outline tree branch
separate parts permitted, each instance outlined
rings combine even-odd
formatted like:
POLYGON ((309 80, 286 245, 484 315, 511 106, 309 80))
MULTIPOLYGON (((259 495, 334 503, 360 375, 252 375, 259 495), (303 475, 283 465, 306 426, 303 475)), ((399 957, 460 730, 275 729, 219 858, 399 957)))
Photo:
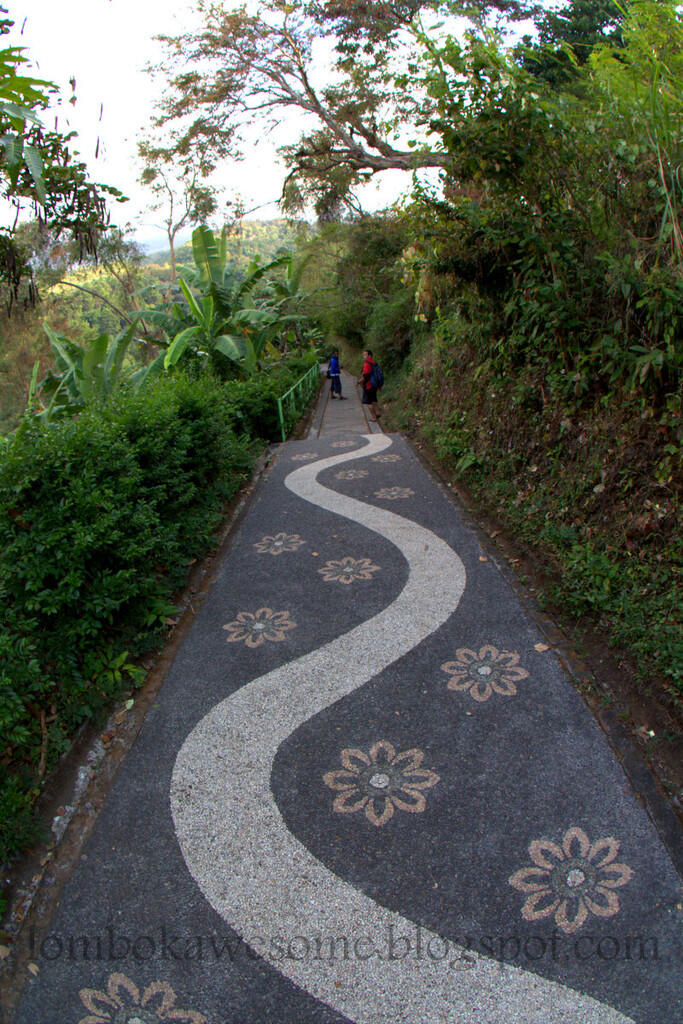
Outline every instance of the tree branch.
POLYGON ((131 319, 128 315, 117 307, 105 297, 94 291, 85 287, 66 280, 62 280, 55 283, 58 285, 65 285, 77 289, 97 298, 102 302, 106 304, 120 316, 129 324, 133 324, 135 321, 131 319))

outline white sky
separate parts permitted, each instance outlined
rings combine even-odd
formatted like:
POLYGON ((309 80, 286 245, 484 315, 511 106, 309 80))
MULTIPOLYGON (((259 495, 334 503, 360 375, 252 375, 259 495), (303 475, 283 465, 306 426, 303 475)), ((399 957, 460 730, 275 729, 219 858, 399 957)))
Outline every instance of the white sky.
MULTIPOLYGON (((3 38, 2 45, 22 45, 33 65, 29 72, 58 84, 62 98, 58 113, 60 130, 75 129, 80 137, 72 143, 87 164, 93 179, 117 187, 132 200, 127 205, 112 204, 112 220, 120 226, 130 222, 139 241, 159 239, 159 216, 144 210, 151 194, 136 183, 140 173, 136 145, 152 115, 156 91, 158 87, 142 69, 161 54, 161 46, 152 38, 158 34, 176 35, 196 24, 195 0, 2 0, 15 24, 11 35, 3 38), (76 79, 77 104, 69 105, 71 77, 76 79), (98 136, 100 141, 98 160, 95 156, 98 136)), ((221 182, 241 195, 246 209, 267 204, 253 216, 266 218, 278 216, 277 202, 283 177, 272 144, 267 138, 256 144, 243 162, 222 169, 221 182)), ((400 190, 410 188, 410 177, 394 172, 363 195, 367 207, 387 205, 396 198, 400 190)), ((54 115, 43 114, 45 124, 52 128, 54 115)))

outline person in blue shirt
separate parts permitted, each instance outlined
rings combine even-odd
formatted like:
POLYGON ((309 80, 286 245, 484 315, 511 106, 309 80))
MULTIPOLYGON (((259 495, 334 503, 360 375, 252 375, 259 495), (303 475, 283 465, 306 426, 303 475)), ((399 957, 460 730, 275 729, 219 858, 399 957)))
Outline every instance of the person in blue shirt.
POLYGON ((338 396, 339 400, 343 399, 340 374, 341 370, 338 353, 338 349, 334 349, 331 357, 329 361, 329 373, 331 385, 330 397, 333 399, 338 396))

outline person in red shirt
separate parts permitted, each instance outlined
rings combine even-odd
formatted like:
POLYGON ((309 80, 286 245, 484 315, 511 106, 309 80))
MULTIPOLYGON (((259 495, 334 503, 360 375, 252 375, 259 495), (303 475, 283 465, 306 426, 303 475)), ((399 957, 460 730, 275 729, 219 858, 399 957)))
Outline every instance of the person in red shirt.
POLYGON ((378 407, 378 402, 377 389, 370 384, 370 379, 374 362, 371 350, 368 349, 363 352, 363 357, 364 361, 361 376, 357 382, 363 386, 362 399, 362 404, 369 405, 369 415, 371 420, 376 422, 381 414, 378 407))

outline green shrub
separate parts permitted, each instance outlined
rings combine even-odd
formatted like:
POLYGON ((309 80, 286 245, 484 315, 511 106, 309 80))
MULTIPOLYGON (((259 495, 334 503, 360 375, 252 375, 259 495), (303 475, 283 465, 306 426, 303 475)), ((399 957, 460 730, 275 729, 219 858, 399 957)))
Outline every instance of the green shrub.
POLYGON ((75 417, 53 422, 27 417, 13 438, 0 446, 0 751, 0 863, 17 855, 37 836, 34 807, 43 779, 67 749, 78 726, 105 713, 113 701, 139 684, 143 676, 133 659, 156 644, 165 632, 172 593, 185 581, 188 563, 208 549, 223 507, 252 467, 255 443, 281 438, 276 400, 317 360, 312 350, 250 380, 221 382, 193 370, 164 377, 135 394, 122 390, 106 404, 95 403, 75 417))
POLYGON ((208 378, 193 380, 178 375, 162 380, 135 396, 123 395, 109 405, 88 409, 77 417, 48 426, 37 420, 26 420, 0 458, 0 746, 3 751, 3 798, 0 804, 0 858, 16 853, 31 833, 29 808, 38 790, 39 777, 56 762, 80 723, 102 712, 140 677, 129 659, 153 645, 164 631, 170 596, 186 576, 187 562, 206 550, 226 499, 235 492, 253 462, 249 435, 238 438, 233 429, 236 416, 229 391, 208 378))
MULTIPOLYGON (((289 358, 286 363, 272 367, 268 375, 262 374, 246 380, 234 380, 227 382, 224 386, 229 405, 229 421, 234 431, 239 434, 243 433, 253 437, 275 442, 281 440, 281 431, 277 403, 277 399, 297 382, 312 366, 317 364, 318 358, 314 350, 310 350, 300 355, 289 358)), ((291 429, 293 422, 289 422, 285 425, 291 429)))
POLYGON ((231 381, 226 383, 225 387, 230 403, 230 422, 234 432, 270 441, 280 440, 280 428, 277 405, 277 398, 296 382, 297 376, 282 371, 277 377, 255 378, 244 381, 231 381))
POLYGON ((370 313, 367 336, 364 342, 388 368, 392 369, 398 366, 407 353, 416 331, 415 314, 415 300, 412 290, 404 288, 386 297, 378 297, 375 301, 370 313))
MULTIPOLYGON (((30 779, 9 771, 0 764, 0 862, 5 863, 20 853, 39 836, 40 830, 34 816, 31 797, 30 779)), ((0 905, 4 904, 4 900, 0 900, 0 905)))

